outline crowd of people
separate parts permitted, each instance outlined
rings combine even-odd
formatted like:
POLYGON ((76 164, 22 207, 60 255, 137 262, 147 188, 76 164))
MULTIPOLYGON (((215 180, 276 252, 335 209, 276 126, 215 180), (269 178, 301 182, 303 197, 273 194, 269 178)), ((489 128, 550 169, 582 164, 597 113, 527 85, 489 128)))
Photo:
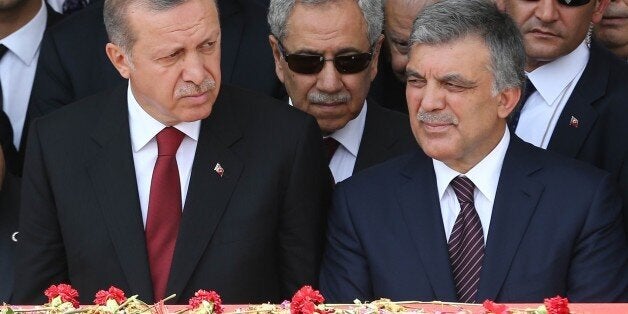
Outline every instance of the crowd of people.
POLYGON ((88 304, 96 291, 114 285, 149 302, 176 294, 170 303, 183 303, 199 289, 218 290, 225 303, 281 302, 305 284, 319 288, 328 301, 340 303, 381 298, 476 303, 489 299, 499 302, 536 302, 560 294, 575 302, 628 302, 628 37, 628 0, 0 0, 0 303, 44 304, 43 291, 52 284, 70 283, 81 292, 81 301, 88 304))

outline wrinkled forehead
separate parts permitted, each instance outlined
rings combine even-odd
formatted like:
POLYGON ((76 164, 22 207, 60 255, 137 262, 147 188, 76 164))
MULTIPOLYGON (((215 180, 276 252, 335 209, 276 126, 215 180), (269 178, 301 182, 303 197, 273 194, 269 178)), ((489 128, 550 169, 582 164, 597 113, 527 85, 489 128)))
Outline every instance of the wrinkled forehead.
POLYGON ((152 36, 159 35, 176 35, 181 34, 187 36, 198 35, 199 32, 206 32, 211 30, 220 28, 217 9, 213 1, 194 0, 190 0, 169 8, 160 9, 156 9, 140 2, 135 3, 130 5, 127 12, 127 18, 132 29, 139 39, 144 35, 152 36))
POLYGON ((291 44, 298 43, 318 45, 335 44, 342 42, 368 46, 368 29, 362 11, 356 1, 344 0, 342 1, 332 1, 322 4, 305 4, 297 3, 294 7, 288 18, 286 25, 286 36, 283 43, 291 44))

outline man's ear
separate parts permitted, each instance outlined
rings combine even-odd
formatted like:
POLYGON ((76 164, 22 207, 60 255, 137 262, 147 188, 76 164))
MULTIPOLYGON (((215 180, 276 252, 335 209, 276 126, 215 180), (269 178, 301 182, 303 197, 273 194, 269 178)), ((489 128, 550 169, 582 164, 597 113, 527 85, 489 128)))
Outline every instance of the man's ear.
POLYGON ((495 3, 497 7, 500 11, 504 12, 506 11, 505 0, 495 0, 495 3))
POLYGON ((521 88, 517 88, 511 87, 513 88, 508 88, 503 91, 501 91, 497 97, 499 97, 498 111, 498 115, 500 118, 507 119, 510 114, 514 109, 517 105, 522 94, 521 88))
POLYGON ((271 47, 272 50, 275 63, 275 68, 276 74, 279 80, 283 83, 284 81, 284 68, 283 70, 284 65, 282 62, 282 57, 281 53, 279 49, 279 42, 277 38, 273 35, 269 35, 269 43, 271 47))
POLYGON ((132 70, 130 57, 128 56, 122 48, 112 43, 107 43, 105 48, 107 56, 113 65, 118 71, 123 78, 129 79, 131 70, 132 70))
POLYGON ((371 63, 370 68, 370 80, 373 81, 377 74, 379 57, 384 39, 384 35, 380 35, 375 44, 373 48, 373 54, 371 63))
POLYGON ((595 24, 599 23, 602 19, 604 13, 610 2, 610 0, 598 0, 594 2, 596 2, 596 6, 592 16, 592 23, 595 24))

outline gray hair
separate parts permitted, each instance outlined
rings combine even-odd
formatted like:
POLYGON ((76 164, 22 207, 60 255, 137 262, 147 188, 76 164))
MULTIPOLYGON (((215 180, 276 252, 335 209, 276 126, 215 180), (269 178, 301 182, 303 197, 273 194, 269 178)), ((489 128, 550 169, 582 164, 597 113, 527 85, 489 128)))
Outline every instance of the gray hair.
MULTIPOLYGON (((136 39, 135 35, 129 24, 127 19, 128 9, 131 5, 137 5, 152 11, 158 12, 168 10, 178 6, 189 0, 105 0, 103 11, 104 22, 109 39, 112 43, 122 48, 126 53, 130 53, 136 39)), ((215 0, 213 0, 216 5, 215 0)))
MULTIPOLYGON (((270 27, 271 33, 281 41, 287 36, 287 21, 293 10, 297 2, 306 5, 319 5, 336 2, 340 0, 271 0, 269 6, 269 11, 267 19, 270 27)), ((356 1, 362 12, 367 26, 367 37, 370 44, 373 45, 381 35, 382 31, 384 16, 382 0, 352 0, 356 1)))
POLYGON ((494 75, 493 92, 497 93, 512 87, 524 88, 525 80, 524 66, 525 62, 525 53, 522 35, 513 20, 506 14, 500 11, 491 0, 443 0, 425 7, 415 20, 410 38, 410 45, 423 44, 434 45, 446 43, 472 35, 476 35, 483 39, 490 53, 491 62, 489 68, 494 75))

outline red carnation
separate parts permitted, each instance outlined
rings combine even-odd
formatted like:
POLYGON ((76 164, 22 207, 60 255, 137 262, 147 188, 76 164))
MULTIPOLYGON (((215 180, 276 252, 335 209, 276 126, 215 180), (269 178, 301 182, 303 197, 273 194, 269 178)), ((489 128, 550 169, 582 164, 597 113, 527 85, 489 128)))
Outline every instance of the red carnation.
POLYGON ((74 308, 79 308, 79 302, 77 299, 79 295, 77 291, 71 285, 65 284, 60 284, 58 285, 52 285, 47 289, 46 289, 44 293, 48 298, 48 302, 51 302, 55 297, 60 297, 62 302, 71 302, 74 308))
POLYGON ((544 300, 544 304, 546 308, 548 314, 569 314, 568 302, 568 298, 563 298, 559 296, 555 296, 557 297, 546 299, 544 300))
POLYGON ((500 304, 494 302, 489 300, 485 300, 483 303, 483 306, 485 310, 491 313, 498 314, 507 314, 508 312, 506 305, 500 304))
POLYGON ((321 311, 316 308, 316 305, 323 303, 325 299, 318 290, 314 290, 311 286, 307 285, 296 292, 292 299, 290 304, 290 308, 291 314, 305 314, 320 313, 324 313, 324 311, 321 311))
POLYGON ((223 310, 221 306, 222 302, 219 294, 212 290, 208 291, 202 289, 197 291, 193 297, 189 299, 189 308, 194 310, 199 308, 204 300, 213 304, 213 312, 218 314, 222 313, 223 310))
POLYGON ((94 304, 103 306, 107 304, 107 300, 111 299, 115 300, 118 305, 125 303, 126 299, 124 292, 120 289, 112 286, 107 290, 100 290, 95 294, 94 304))

